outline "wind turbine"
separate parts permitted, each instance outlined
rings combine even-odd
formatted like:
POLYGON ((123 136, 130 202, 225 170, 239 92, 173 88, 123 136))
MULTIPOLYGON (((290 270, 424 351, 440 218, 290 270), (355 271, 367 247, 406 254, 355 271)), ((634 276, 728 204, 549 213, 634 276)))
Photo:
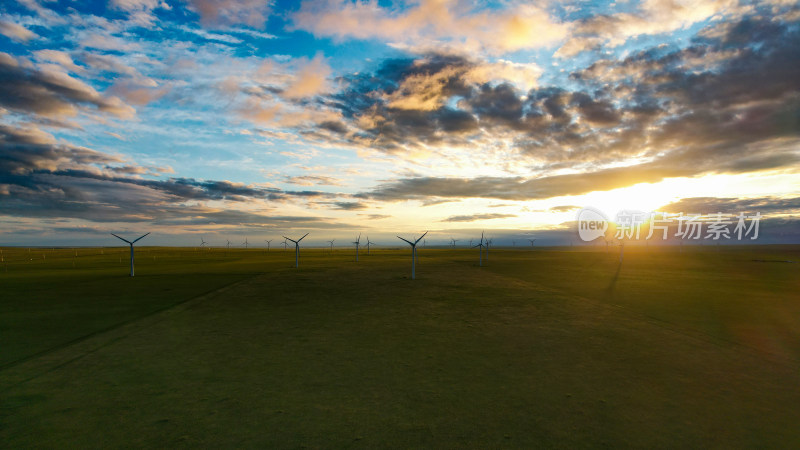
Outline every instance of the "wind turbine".
POLYGON ((269 252, 272 239, 270 240, 265 240, 265 241, 267 244, 267 251, 269 252))
POLYGON ((368 235, 367 237, 367 244, 368 256, 370 253, 370 245, 374 243, 369 240, 368 235))
POLYGON ((536 240, 537 239, 528 239, 531 245, 531 247, 533 247, 536 240))
POLYGON ((452 238, 451 239, 451 244, 454 249, 455 247, 456 242, 460 241, 452 238))
POLYGON ((309 233, 306 233, 305 235, 297 240, 294 240, 289 238, 285 236, 281 236, 283 237, 287 240, 291 241, 295 243, 296 263, 296 267, 299 267, 299 242, 306 237, 309 233))
POLYGON ((283 244, 284 248, 284 252, 287 249, 288 245, 286 238, 285 239, 282 244, 283 244))
MULTIPOLYGON (((476 245, 471 248, 479 247, 479 266, 482 266, 483 253, 484 241, 484 232, 482 232, 481 238, 479 244, 476 245)), ((487 245, 487 256, 488 254, 488 243, 487 245)), ((488 260, 488 255, 487 258, 488 260)))
POLYGON ((231 242, 230 241, 226 239, 227 243, 227 249, 229 249, 231 244, 231 242))
POLYGON ((488 262, 489 252, 489 248, 492 243, 492 239, 488 239, 488 237, 485 241, 486 251, 486 258, 488 262))
POLYGON ((201 236, 201 248, 208 244, 201 236))
POLYGON ((333 240, 328 241, 330 245, 330 251, 332 255, 333 250, 333 246, 335 239, 331 239, 333 240))
POLYGON ((354 245, 355 243, 356 251, 356 260, 358 263, 359 258, 358 257, 359 255, 360 239, 361 234, 360 233, 356 241, 353 242, 354 245))
POLYGON ((397 236, 400 239, 404 241, 409 244, 412 248, 412 280, 415 279, 415 273, 416 251, 416 246, 419 241, 426 235, 428 231, 426 232, 412 243, 412 242, 401 237, 397 236))
POLYGON ((245 246, 245 249, 249 248, 248 247, 248 242, 247 237, 244 242, 241 244, 245 246))
POLYGON ((134 277, 134 243, 135 243, 150 234, 150 232, 147 233, 132 241, 129 241, 111 232, 111 234, 121 240, 129 244, 130 248, 130 277, 134 277))

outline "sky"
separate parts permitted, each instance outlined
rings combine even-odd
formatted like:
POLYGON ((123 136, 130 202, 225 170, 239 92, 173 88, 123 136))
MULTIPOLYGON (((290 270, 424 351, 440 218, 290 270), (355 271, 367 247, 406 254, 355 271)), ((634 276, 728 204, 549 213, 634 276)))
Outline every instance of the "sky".
POLYGON ((327 245, 327 239, 353 240, 359 232, 376 242, 397 245, 396 234, 411 238, 428 230, 431 244, 479 237, 482 230, 506 244, 531 238, 557 246, 572 239, 578 210, 589 205, 612 217, 619 210, 762 215, 762 242, 800 242, 800 5, 794 1, 699 0, 479 2, 451 0, 388 1, 126 0, 7 0, 0 5, 0 245, 117 245, 110 232, 135 237, 149 231, 148 245, 242 244, 309 234, 308 244, 327 245))

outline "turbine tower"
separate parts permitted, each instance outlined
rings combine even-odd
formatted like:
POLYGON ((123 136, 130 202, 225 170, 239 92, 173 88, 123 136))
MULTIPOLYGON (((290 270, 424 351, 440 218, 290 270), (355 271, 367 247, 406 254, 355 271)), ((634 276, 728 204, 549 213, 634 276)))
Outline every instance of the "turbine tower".
POLYGON ((287 240, 291 241, 295 244, 296 262, 296 268, 299 267, 299 243, 310 233, 306 233, 305 235, 297 240, 294 240, 289 238, 285 236, 281 236, 283 237, 287 240))
POLYGON ((359 257, 360 238, 361 234, 360 233, 356 241, 355 241, 351 243, 355 244, 356 250, 356 260, 358 263, 359 257))
POLYGON ((415 279, 415 273, 416 251, 416 247, 418 242, 426 235, 428 231, 426 231, 423 235, 416 239, 413 243, 399 236, 396 236, 410 245, 412 249, 412 280, 415 279))
POLYGON ((130 277, 134 277, 134 243, 135 243, 150 234, 150 232, 147 233, 132 241, 129 241, 111 232, 111 234, 121 240, 129 244, 130 248, 130 277))
POLYGON ((488 262, 489 252, 489 248, 492 243, 492 239, 488 239, 488 237, 485 241, 486 251, 486 258, 488 262))
MULTIPOLYGON (((476 245, 471 248, 479 247, 479 266, 482 266, 483 253, 484 241, 484 232, 482 232, 481 238, 479 244, 476 245)), ((487 248, 487 252, 488 254, 488 250, 487 248)))

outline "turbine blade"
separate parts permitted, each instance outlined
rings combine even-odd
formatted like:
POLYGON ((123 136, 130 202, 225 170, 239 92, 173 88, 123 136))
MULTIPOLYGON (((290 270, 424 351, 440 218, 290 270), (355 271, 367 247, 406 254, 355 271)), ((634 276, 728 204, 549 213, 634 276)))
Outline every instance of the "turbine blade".
POLYGON ((427 230, 423 235, 418 238, 414 243, 414 245, 419 242, 419 241, 423 239, 423 238, 428 232, 427 230))
POLYGON ((414 246, 416 244, 411 242, 410 241, 403 238, 399 236, 396 236, 400 239, 404 241, 410 245, 414 246))
POLYGON ((307 236, 308 236, 309 233, 306 233, 305 235, 296 241, 296 242, 300 242, 301 241, 307 236))
POLYGON ((131 244, 131 242, 113 233, 111 233, 112 235, 125 242, 129 244, 131 244))
POLYGON ((133 243, 134 243, 150 234, 150 232, 149 232, 145 234, 133 241, 133 243))

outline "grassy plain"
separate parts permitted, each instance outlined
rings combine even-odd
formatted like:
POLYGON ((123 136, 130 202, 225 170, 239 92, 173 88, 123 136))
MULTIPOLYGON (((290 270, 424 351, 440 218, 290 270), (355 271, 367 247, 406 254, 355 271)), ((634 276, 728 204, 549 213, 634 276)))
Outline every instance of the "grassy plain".
POLYGON ((137 249, 136 278, 127 277, 127 249, 4 249, 0 272, 0 442, 9 447, 63 446, 98 447, 431 447, 799 447, 800 438, 800 250, 798 246, 724 247, 628 248, 621 265, 616 253, 599 248, 551 249, 492 249, 485 267, 477 267, 477 250, 420 249, 416 280, 410 280, 410 253, 406 248, 374 250, 355 263, 352 250, 302 250, 300 268, 295 270, 293 251, 151 248, 137 249))

